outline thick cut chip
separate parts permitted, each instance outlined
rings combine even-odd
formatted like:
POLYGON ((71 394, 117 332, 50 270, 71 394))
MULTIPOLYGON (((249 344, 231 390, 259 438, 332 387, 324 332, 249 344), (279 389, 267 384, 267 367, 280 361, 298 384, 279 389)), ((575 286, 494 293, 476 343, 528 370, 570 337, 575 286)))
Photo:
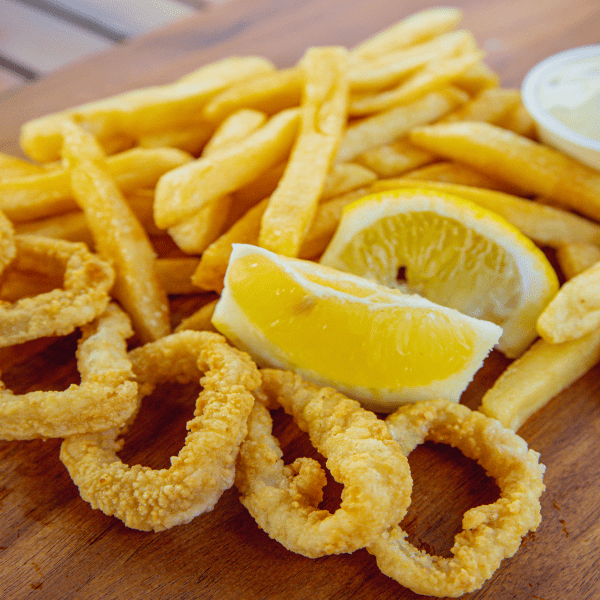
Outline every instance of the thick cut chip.
POLYGON ((533 141, 508 130, 488 123, 468 121, 439 124, 416 128, 410 134, 410 139, 416 144, 443 157, 468 164, 490 175, 505 179, 530 193, 545 196, 596 220, 600 220, 600 172, 593 169, 548 146, 533 141))
POLYGON ((245 78, 274 70, 274 66, 266 59, 259 57, 231 57, 208 65, 172 84, 140 89, 93 102, 58 113, 47 115, 26 123, 21 130, 21 148, 32 158, 41 162, 47 162, 59 159, 63 140, 62 128, 65 122, 75 120, 102 141, 121 135, 134 138, 170 127, 176 127, 192 122, 208 100, 234 82, 245 78))
POLYGON ((593 265, 564 284, 539 317, 537 327, 540 336, 550 343, 559 343, 577 339, 600 328, 600 261, 593 265))
POLYGON ((364 61, 353 57, 349 76, 351 92, 360 92, 381 90, 397 83, 404 77, 408 76, 434 59, 454 55, 459 52, 476 49, 476 43, 471 33, 465 30, 443 34, 433 39, 383 56, 378 58, 364 61))
POLYGON ((444 90, 432 92, 414 101, 363 119, 351 124, 346 130, 336 157, 336 161, 348 161, 372 148, 390 143, 408 134, 412 128, 434 121, 467 101, 468 97, 465 93, 457 89, 450 87, 444 90))
MULTIPOLYGON (((72 189, 69 170, 60 166, 37 173, 12 178, 0 181, 0 209, 5 211, 8 217, 16 223, 45 217, 73 210, 77 208, 72 189)), ((192 155, 174 148, 163 148, 151 149, 135 148, 106 158, 106 168, 123 193, 129 193, 141 188, 150 188, 155 186, 158 180, 163 174, 192 160, 192 155)))
POLYGON ((374 95, 357 95, 352 97, 348 111, 351 116, 367 115, 391 109, 397 106, 414 101, 431 91, 443 88, 453 82, 453 80, 477 63, 483 57, 481 52, 470 52, 460 56, 447 58, 437 58, 428 63, 420 70, 391 90, 386 90, 374 95))
POLYGON ((472 316, 494 322, 504 328, 499 347, 507 356, 519 356, 537 336, 535 325, 537 318, 558 289, 557 276, 543 253, 527 238, 501 217, 461 198, 417 187, 371 195, 347 206, 337 231, 321 259, 322 264, 358 275, 391 287, 401 287, 422 295, 430 300, 472 316))
MULTIPOLYGON (((600 225, 585 218, 558 208, 498 191, 458 184, 428 181, 420 181, 418 187, 435 193, 448 194, 461 197, 501 216, 527 236, 541 246, 546 246, 558 249, 565 244, 580 242, 592 244, 600 244, 600 225)), ((410 189, 415 188, 415 181, 406 177, 375 181, 372 185, 374 191, 410 189)))
MULTIPOLYGON (((224 228, 232 206, 232 198, 229 194, 221 197, 215 197, 208 201, 195 213, 168 229, 169 234, 181 250, 189 254, 200 254, 217 238, 224 228)), ((267 120, 266 114, 256 110, 242 109, 229 116, 217 129, 202 151, 202 157, 207 158, 234 146, 259 129, 267 120)))
POLYGON ((94 147, 94 138, 75 124, 66 124, 64 154, 71 167, 72 187, 78 203, 85 213, 87 224, 94 238, 95 246, 101 255, 112 260, 116 275, 113 293, 131 317, 135 331, 142 341, 154 340, 170 333, 169 310, 168 300, 155 269, 155 253, 148 236, 112 178, 104 167, 104 161, 98 146, 94 147))
POLYGON ((503 426, 517 431, 527 420, 532 415, 543 407, 554 397, 585 374, 600 361, 600 328, 576 340, 555 344, 539 339, 522 355, 510 364, 483 397, 479 410, 488 416, 498 420, 503 426))
POLYGON ((318 385, 329 385, 362 402, 368 408, 388 412, 401 403, 439 396, 456 401, 501 334, 501 328, 489 322, 477 320, 414 295, 404 294, 355 276, 330 269, 312 262, 279 256, 251 245, 235 245, 229 262, 224 289, 213 316, 213 325, 236 345, 248 351, 259 363, 294 370, 318 385))
POLYGON ((231 86, 213 98, 206 106, 203 111, 205 118, 214 122, 220 122, 228 116, 238 110, 252 108, 271 114, 299 105, 301 96, 302 84, 302 76, 300 68, 295 67, 262 74, 240 82, 231 86))
POLYGON ((155 223, 161 228, 168 228, 197 213, 204 205, 249 183, 261 174, 281 161, 288 155, 296 136, 299 113, 297 109, 289 109, 274 116, 261 128, 242 142, 228 149, 208 157, 204 157, 173 170, 161 177, 156 187, 155 206, 155 223))
POLYGON ((600 247, 594 244, 582 242, 576 243, 567 243, 558 247, 556 254, 556 258, 561 270, 568 280, 592 266, 596 263, 600 261, 600 247))
POLYGON ((421 11, 411 15, 392 26, 373 36, 352 49, 352 56, 363 59, 373 59, 397 50, 425 41, 443 33, 452 30, 459 22, 462 16, 459 9, 447 7, 439 7, 421 11))
POLYGON ((16 254, 15 231, 12 223, 1 210, 0 213, 0 276, 14 258, 16 254))
POLYGON ((346 124, 349 87, 347 76, 347 52, 342 47, 308 49, 301 62, 304 84, 299 135, 281 180, 270 198, 262 220, 259 238, 259 245, 272 251, 289 256, 297 256, 305 236, 313 220, 328 172, 335 156, 346 124))

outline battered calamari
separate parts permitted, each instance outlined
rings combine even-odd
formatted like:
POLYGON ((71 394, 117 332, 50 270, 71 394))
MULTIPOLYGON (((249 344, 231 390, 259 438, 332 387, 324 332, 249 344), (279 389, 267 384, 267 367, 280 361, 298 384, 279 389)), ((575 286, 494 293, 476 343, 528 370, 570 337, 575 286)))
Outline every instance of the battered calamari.
POLYGON ((134 529, 159 531, 191 521, 195 516, 212 509, 224 491, 233 485, 235 462, 240 444, 247 432, 247 419, 254 401, 251 391, 259 386, 260 378, 257 368, 247 355, 228 345, 221 335, 209 332, 183 331, 162 338, 131 351, 130 356, 139 389, 138 402, 153 391, 157 384, 173 379, 183 383, 198 379, 203 388, 197 399, 194 418, 187 423, 188 433, 184 446, 177 456, 171 458, 171 468, 156 470, 140 465, 128 466, 120 461, 116 453, 123 447, 123 441, 116 439, 123 430, 114 429, 103 433, 72 436, 63 441, 60 457, 80 491, 82 498, 106 514, 115 516, 134 529))
POLYGON ((247 437, 240 450, 236 480, 242 502, 262 529, 288 549, 312 558, 329 554, 351 552, 374 541, 383 530, 402 519, 409 505, 412 486, 408 462, 382 421, 354 401, 330 388, 320 388, 305 381, 292 372, 265 369, 261 371, 263 382, 259 398, 250 415, 247 437), (300 458, 290 465, 284 465, 278 441, 271 433, 272 421, 266 404, 273 408, 280 405, 293 416, 301 430, 307 431, 313 444, 327 459, 326 464, 335 480, 344 485, 339 509, 333 513, 318 508, 326 480, 324 471, 314 459, 300 458))
POLYGON ((0 439, 8 440, 62 437, 79 433, 101 431, 124 424, 135 411, 137 404, 137 386, 133 379, 131 364, 127 354, 126 339, 133 334, 129 318, 120 308, 111 304, 97 320, 83 327, 77 350, 77 363, 81 378, 81 385, 72 385, 64 391, 35 391, 22 395, 14 395, 12 391, 4 389, 0 390, 0 439))
POLYGON ((398 526, 391 527, 366 549, 376 556, 378 566, 384 573, 415 592, 440 597, 456 597, 477 589, 495 572, 503 558, 511 557, 518 550, 523 536, 536 529, 541 520, 539 497, 545 488, 542 479, 545 467, 539 463, 539 454, 528 448, 524 440, 512 431, 502 427, 499 422, 464 406, 444 401, 430 401, 402 407, 386 419, 388 427, 406 455, 426 440, 449 444, 461 450, 466 457, 476 460, 495 480, 501 491, 500 497, 495 503, 470 509, 463 515, 463 531, 456 536, 451 558, 432 556, 416 548, 407 541, 407 534, 398 526))
POLYGON ((21 299, 13 303, 0 301, 0 348, 43 337, 69 334, 78 327, 91 321, 102 313, 110 301, 109 292, 114 282, 114 271, 110 265, 88 250, 85 244, 38 236, 24 234, 15 236, 17 254, 11 265, 19 270, 54 275, 59 271, 64 271, 64 288, 21 299))

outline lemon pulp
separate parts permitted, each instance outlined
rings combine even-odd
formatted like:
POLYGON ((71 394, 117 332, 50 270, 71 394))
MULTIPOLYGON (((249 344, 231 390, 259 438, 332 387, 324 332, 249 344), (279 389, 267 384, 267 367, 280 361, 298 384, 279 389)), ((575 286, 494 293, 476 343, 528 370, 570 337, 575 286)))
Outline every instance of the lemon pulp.
POLYGON ((353 265, 353 273, 389 286, 405 288, 444 306, 450 307, 477 318, 485 318, 500 324, 517 308, 522 294, 521 281, 516 262, 510 254, 497 244, 456 220, 428 211, 406 213, 385 217, 355 235, 351 242, 339 253, 339 260, 348 265, 353 265))
MULTIPOLYGON (((285 349, 285 361, 292 366, 301 366, 303 370, 314 371, 346 388, 373 388, 396 389, 408 386, 425 386, 434 379, 442 380, 463 369, 474 353, 478 340, 476 333, 450 316, 425 307, 392 306, 386 297, 347 283, 337 285, 314 274, 303 284, 298 275, 293 276, 261 254, 246 254, 229 266, 228 283, 234 301, 253 325, 261 331, 273 348, 285 349), (320 282, 338 290, 339 294, 329 294, 327 289, 319 290, 320 282)), ((227 335, 227 325, 220 324, 227 335)))

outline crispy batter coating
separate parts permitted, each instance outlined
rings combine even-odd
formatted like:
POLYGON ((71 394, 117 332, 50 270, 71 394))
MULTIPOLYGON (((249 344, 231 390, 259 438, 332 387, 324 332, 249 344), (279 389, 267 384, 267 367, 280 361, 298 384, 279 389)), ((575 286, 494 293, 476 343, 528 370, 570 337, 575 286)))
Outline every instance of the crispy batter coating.
POLYGON ((152 392, 158 383, 174 379, 183 383, 199 378, 203 388, 198 397, 194 417, 187 423, 188 433, 184 446, 177 456, 171 458, 171 468, 156 470, 140 465, 129 466, 119 460, 117 454, 124 442, 116 438, 122 430, 115 429, 101 433, 72 436, 63 441, 60 457, 80 491, 82 498, 106 514, 115 516, 134 529, 159 531, 191 521, 195 516, 212 509, 224 491, 233 485, 235 462, 240 444, 247 432, 247 418, 255 399, 250 392, 260 384, 260 376, 256 367, 247 355, 229 346, 221 335, 210 332, 182 331, 130 351, 134 373, 139 385, 138 401, 152 392))
POLYGON ((262 369, 263 384, 249 420, 248 437, 241 446, 235 483, 241 493, 241 500, 263 530, 291 551, 313 558, 329 554, 351 552, 372 542, 386 528, 402 519, 409 505, 412 485, 408 463, 382 422, 371 412, 331 388, 320 388, 305 381, 292 372, 262 369), (272 419, 265 405, 272 407, 280 405, 294 418, 301 430, 307 431, 313 444, 327 459, 326 464, 335 480, 344 485, 340 508, 333 513, 318 508, 326 475, 314 459, 302 458, 289 465, 284 465, 278 440, 272 435, 272 419))
POLYGON ((0 393, 0 439, 7 440, 62 437, 79 433, 101 431, 123 424, 135 411, 137 404, 137 386, 133 379, 131 364, 127 354, 126 339, 133 334, 129 318, 117 305, 110 304, 100 317, 90 324, 83 326, 77 352, 77 363, 81 378, 81 385, 72 384, 66 391, 35 391, 22 395, 14 395, 10 390, 2 389, 0 393))
POLYGON ((15 236, 17 255, 12 264, 17 268, 26 271, 45 273, 49 270, 53 273, 61 268, 64 272, 64 288, 54 290, 32 297, 25 297, 13 303, 2 301, 0 305, 0 348, 43 337, 58 335, 67 335, 83 324, 91 322, 104 311, 110 300, 109 293, 114 281, 114 272, 111 265, 89 251, 84 243, 75 243, 46 237, 22 234, 15 236))
POLYGON ((542 479, 545 467, 538 462, 540 454, 528 448, 524 440, 511 431, 502 427, 500 423, 466 407, 445 401, 428 401, 402 407, 386 419, 388 427, 406 455, 426 440, 449 444, 461 450, 465 456, 475 460, 495 479, 501 491, 500 499, 492 504, 469 509, 463 516, 463 531, 456 536, 451 558, 432 556, 416 548, 407 541, 407 535, 398 525, 389 529, 366 549, 377 557, 377 564, 384 573, 415 592, 440 597, 456 597, 477 589, 494 573, 502 560, 515 554, 525 534, 536 529, 541 520, 539 497, 545 488, 542 479))

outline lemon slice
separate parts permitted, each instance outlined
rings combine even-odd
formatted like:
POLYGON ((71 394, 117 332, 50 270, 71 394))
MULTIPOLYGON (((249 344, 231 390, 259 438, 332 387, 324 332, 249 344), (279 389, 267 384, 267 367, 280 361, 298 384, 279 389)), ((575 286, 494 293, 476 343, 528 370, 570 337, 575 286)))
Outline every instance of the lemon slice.
POLYGON ((249 353, 259 364, 294 370, 315 384, 331 386, 362 402, 367 408, 383 412, 393 411, 401 403, 433 398, 444 398, 456 402, 502 333, 501 328, 489 322, 475 319, 411 294, 404 294, 356 276, 331 269, 309 261, 284 257, 251 245, 235 244, 225 277, 225 286, 212 318, 213 325, 235 345, 249 353))
POLYGON ((558 290, 558 277, 544 254, 533 242, 500 216, 459 197, 424 188, 414 187, 374 194, 353 202, 345 208, 339 227, 321 259, 321 264, 352 273, 382 284, 416 293, 432 301, 474 317, 491 321, 501 326, 504 331, 497 348, 512 359, 521 354, 536 337, 536 319, 558 290))

